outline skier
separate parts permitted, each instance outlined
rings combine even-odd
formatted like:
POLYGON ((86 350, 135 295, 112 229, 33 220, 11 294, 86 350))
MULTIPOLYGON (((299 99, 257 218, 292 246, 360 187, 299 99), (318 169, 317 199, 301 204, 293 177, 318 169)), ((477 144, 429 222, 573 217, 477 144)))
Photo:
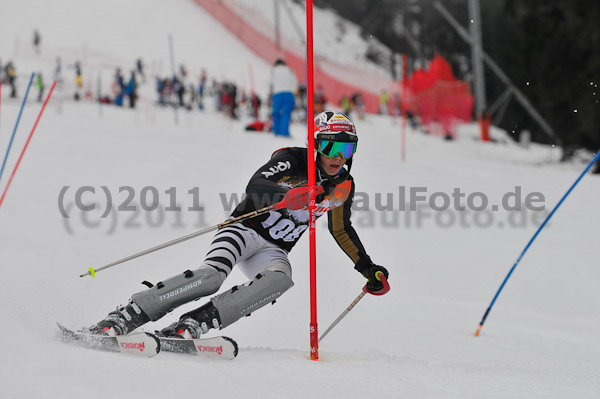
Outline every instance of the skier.
POLYGON ((290 69, 282 59, 277 59, 271 72, 271 82, 272 102, 273 130, 275 135, 285 136, 289 136, 289 126, 291 115, 295 105, 294 92, 298 85, 294 72, 290 69))
MULTIPOLYGON (((236 264, 251 281, 213 297, 206 304, 181 316, 179 320, 157 333, 163 337, 198 338, 212 328, 222 329, 277 299, 293 285, 291 266, 287 255, 309 225, 307 177, 308 173, 307 148, 289 147, 276 151, 268 162, 253 175, 246 189, 247 197, 234 211, 231 216, 236 217, 280 201, 283 196, 286 200, 287 209, 274 210, 243 222, 228 225, 217 232, 202 265, 194 271, 188 270, 133 295, 128 304, 118 308, 88 330, 93 334, 116 335, 126 334, 148 322, 158 320, 177 307, 217 292, 236 264)), ((378 271, 388 277, 387 270, 371 261, 350 221, 350 214, 355 187, 350 171, 358 139, 354 125, 345 115, 328 111, 320 114, 315 118, 316 180, 321 192, 316 198, 316 217, 327 213, 329 230, 341 248, 355 264, 354 268, 368 280, 366 286, 369 292, 379 294, 384 293, 383 283, 375 277, 378 271)))

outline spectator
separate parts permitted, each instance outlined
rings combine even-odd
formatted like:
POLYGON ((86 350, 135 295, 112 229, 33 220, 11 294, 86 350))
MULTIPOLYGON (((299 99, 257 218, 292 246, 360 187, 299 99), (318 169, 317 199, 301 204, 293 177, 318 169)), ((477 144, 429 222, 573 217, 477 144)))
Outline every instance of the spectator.
POLYGON ((77 61, 74 65, 75 70, 76 78, 75 77, 76 86, 81 89, 83 87, 82 76, 82 72, 81 65, 79 61, 77 61))
POLYGON ((232 82, 227 85, 228 97, 227 110, 228 108, 228 116, 232 119, 237 119, 237 86, 233 83, 232 82))
POLYGON ((57 83, 58 84, 62 84, 63 81, 62 76, 62 62, 60 57, 57 57, 56 62, 56 64, 54 72, 54 79, 57 83))
POLYGON ((356 111, 360 120, 364 119, 365 115, 365 110, 363 98, 361 92, 357 92, 352 95, 350 100, 352 109, 356 111))
POLYGON ((184 99, 185 87, 182 81, 176 76, 175 77, 174 75, 172 84, 173 90, 173 91, 177 97, 179 107, 184 107, 185 104, 184 99))
POLYGON ((314 94, 315 108, 315 112, 316 114, 320 113, 324 111, 327 105, 327 99, 324 92, 322 85, 318 84, 317 89, 314 94))
POLYGON ((142 82, 145 82, 146 78, 145 77, 144 70, 144 66, 141 58, 139 58, 136 62, 136 68, 142 80, 142 82))
POLYGON ((124 94, 128 97, 129 101, 129 104, 130 108, 135 108, 135 105, 137 97, 137 84, 135 75, 135 71, 131 71, 130 79, 126 86, 124 90, 124 94))
POLYGON ((162 106, 166 105, 168 101, 168 81, 167 79, 163 79, 157 76, 156 79, 156 88, 158 95, 158 104, 162 106))
POLYGON ((44 91, 44 87, 43 78, 41 72, 36 75, 35 85, 38 90, 38 102, 42 102, 44 91))
POLYGON ((340 101, 340 105, 345 115, 350 115, 351 109, 351 104, 350 100, 347 95, 343 95, 343 96, 340 101))
POLYGON ((74 96, 74 100, 78 102, 81 98, 80 90, 83 88, 82 73, 81 65, 79 61, 76 61, 74 65, 75 73, 75 78, 76 90, 74 96))
POLYGON ((271 72, 271 90, 273 94, 272 100, 273 108, 273 130, 276 135, 289 137, 289 126, 291 114, 294 108, 295 101, 293 91, 297 89, 298 83, 294 73, 286 64, 282 59, 277 59, 271 72))
POLYGON ((16 70, 11 60, 6 65, 4 71, 5 69, 6 80, 7 78, 8 83, 11 88, 11 92, 10 97, 12 98, 16 98, 17 94, 16 89, 16 76, 17 78, 16 70))
POLYGON ((261 105, 261 100, 259 96, 255 93, 253 91, 250 95, 249 102, 250 115, 255 119, 259 119, 259 112, 261 105))
POLYGON ((388 95, 386 90, 382 90, 380 94, 379 101, 379 114, 386 115, 388 114, 388 95))
POLYGON ((113 93, 115 97, 114 104, 118 106, 123 106, 123 101, 125 86, 124 78, 121 72, 121 68, 117 68, 115 72, 115 79, 113 83, 113 93))
POLYGON ((193 111, 194 105, 198 100, 197 99, 197 93, 193 83, 191 83, 188 88, 190 97, 189 102, 186 107, 186 108, 191 111, 192 109, 193 111))
POLYGON ((297 110, 296 114, 298 119, 302 122, 306 122, 307 104, 307 92, 305 83, 299 83, 297 90, 297 98, 298 100, 296 104, 296 110, 297 110))
POLYGON ((41 37, 39 32, 36 28, 36 30, 34 30, 33 40, 33 44, 34 48, 36 54, 40 54, 40 49, 41 37))
POLYGON ((201 73, 200 80, 200 81, 197 94, 198 94, 198 98, 197 100, 199 109, 202 110, 204 109, 204 94, 206 86, 207 79, 207 75, 205 70, 203 69, 201 73))

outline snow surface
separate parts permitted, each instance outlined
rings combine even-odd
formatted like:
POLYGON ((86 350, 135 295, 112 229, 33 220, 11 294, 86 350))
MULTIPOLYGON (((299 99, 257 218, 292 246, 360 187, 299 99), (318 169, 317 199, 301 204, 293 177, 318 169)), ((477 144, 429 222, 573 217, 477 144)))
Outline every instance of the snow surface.
MULTIPOLYGON (((0 211, 0 321, 0 398, 213 397, 316 398, 483 398, 596 398, 600 389, 600 305, 597 237, 599 176, 586 176, 527 253, 499 299, 478 339, 472 335, 493 294, 535 230, 531 211, 514 214, 495 211, 493 224, 477 228, 473 212, 453 215, 467 219, 442 228, 446 215, 425 210, 430 217, 417 224, 416 213, 398 213, 398 187, 427 187, 428 192, 451 193, 456 186, 466 193, 483 192, 496 204, 503 194, 521 185, 523 193, 542 192, 547 211, 553 207, 585 166, 557 164, 558 149, 536 146, 525 150, 512 143, 484 144, 477 141, 475 126, 462 126, 456 143, 408 130, 406 163, 401 162, 400 120, 376 115, 356 122, 361 141, 353 169, 358 191, 370 196, 370 211, 355 212, 353 222, 374 261, 389 268, 392 291, 383 297, 366 296, 320 345, 321 362, 309 361, 308 239, 303 239, 290 254, 296 286, 273 305, 221 331, 237 340, 241 349, 237 360, 228 362, 164 353, 150 360, 82 349, 58 342, 56 321, 75 327, 90 325, 142 288, 141 280, 155 282, 200 264, 211 237, 201 237, 99 273, 95 279, 77 277, 91 266, 96 267, 221 221, 226 217, 219 194, 241 193, 250 175, 279 147, 304 144, 304 126, 295 123, 290 140, 242 131, 248 119, 231 122, 213 111, 181 113, 176 127, 172 110, 152 107, 152 82, 145 85, 140 108, 134 111, 92 104, 53 101, 45 113, 0 211), (165 191, 174 186, 182 212, 141 211, 140 193, 147 186, 157 187, 162 210, 171 200, 165 191), (139 213, 113 211, 105 220, 99 217, 106 204, 102 185, 110 191, 117 206, 127 198, 120 186, 132 186, 139 213), (97 202, 99 210, 83 214, 73 204, 76 189, 85 186, 95 187, 97 194, 85 193, 84 203, 97 202), (375 193, 394 194, 394 212, 375 211, 375 193), (69 185, 64 204, 72 217, 64 219, 59 212, 59 192, 69 185), (189 211, 195 186, 204 212, 189 211), (508 225, 527 216, 525 226, 508 225)), ((110 59, 126 64, 141 55, 168 70, 167 34, 172 32, 179 56, 195 74, 204 66, 209 74, 237 80, 246 79, 248 62, 253 62, 255 75, 268 77, 268 66, 245 49, 191 1, 21 1, 0 4, 0 59, 15 59, 20 74, 52 66, 55 48, 61 50, 66 62, 73 62, 83 44, 88 48, 89 63, 110 59), (44 50, 39 60, 26 45, 35 26, 42 32, 44 50), (18 36, 22 45, 16 56, 10 39, 18 36)), ((322 332, 359 294, 364 282, 318 220, 318 268, 319 328, 322 332)), ((31 99, 26 107, 0 186, 4 187, 41 106, 31 99)), ((3 86, 0 119, 0 147, 4 154, 19 108, 3 86)), ((162 327, 199 302, 180 309, 147 329, 162 327)), ((244 282, 241 272, 234 271, 222 289, 244 282)), ((494 134, 501 142, 505 133, 495 130, 494 134)))

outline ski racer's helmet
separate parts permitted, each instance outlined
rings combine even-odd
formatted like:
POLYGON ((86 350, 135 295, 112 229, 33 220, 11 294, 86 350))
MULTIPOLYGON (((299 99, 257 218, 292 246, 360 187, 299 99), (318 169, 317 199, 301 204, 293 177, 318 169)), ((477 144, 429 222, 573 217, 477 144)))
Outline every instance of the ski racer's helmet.
MULTIPOLYGON (((345 163, 348 168, 343 175, 338 177, 345 180, 352 165, 353 156, 357 148, 358 138, 355 126, 351 120, 345 115, 338 112, 326 111, 317 115, 314 120, 314 129, 315 149, 317 153, 327 157, 334 157, 339 155, 347 161, 345 163)), ((317 156, 316 166, 324 174, 317 156)))

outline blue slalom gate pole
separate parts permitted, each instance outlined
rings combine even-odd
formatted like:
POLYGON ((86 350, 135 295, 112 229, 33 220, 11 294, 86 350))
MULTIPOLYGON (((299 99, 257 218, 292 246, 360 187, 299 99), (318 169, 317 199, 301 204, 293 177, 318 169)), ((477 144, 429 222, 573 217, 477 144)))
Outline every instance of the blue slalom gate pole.
POLYGON ((527 251, 545 226, 557 210, 585 175, 600 158, 600 151, 598 151, 593 159, 569 189, 560 200, 544 221, 530 240, 512 267, 499 288, 489 306, 484 314, 474 335, 479 336, 481 330, 492 308, 508 280, 527 251))
POLYGON ((11 149, 16 132, 18 127, 23 110, 27 100, 28 94, 34 78, 34 73, 32 73, 30 79, 20 110, 18 116, 12 135, 5 155, 2 166, 0 170, 0 179, 1 179, 6 163, 8 157, 11 149))

